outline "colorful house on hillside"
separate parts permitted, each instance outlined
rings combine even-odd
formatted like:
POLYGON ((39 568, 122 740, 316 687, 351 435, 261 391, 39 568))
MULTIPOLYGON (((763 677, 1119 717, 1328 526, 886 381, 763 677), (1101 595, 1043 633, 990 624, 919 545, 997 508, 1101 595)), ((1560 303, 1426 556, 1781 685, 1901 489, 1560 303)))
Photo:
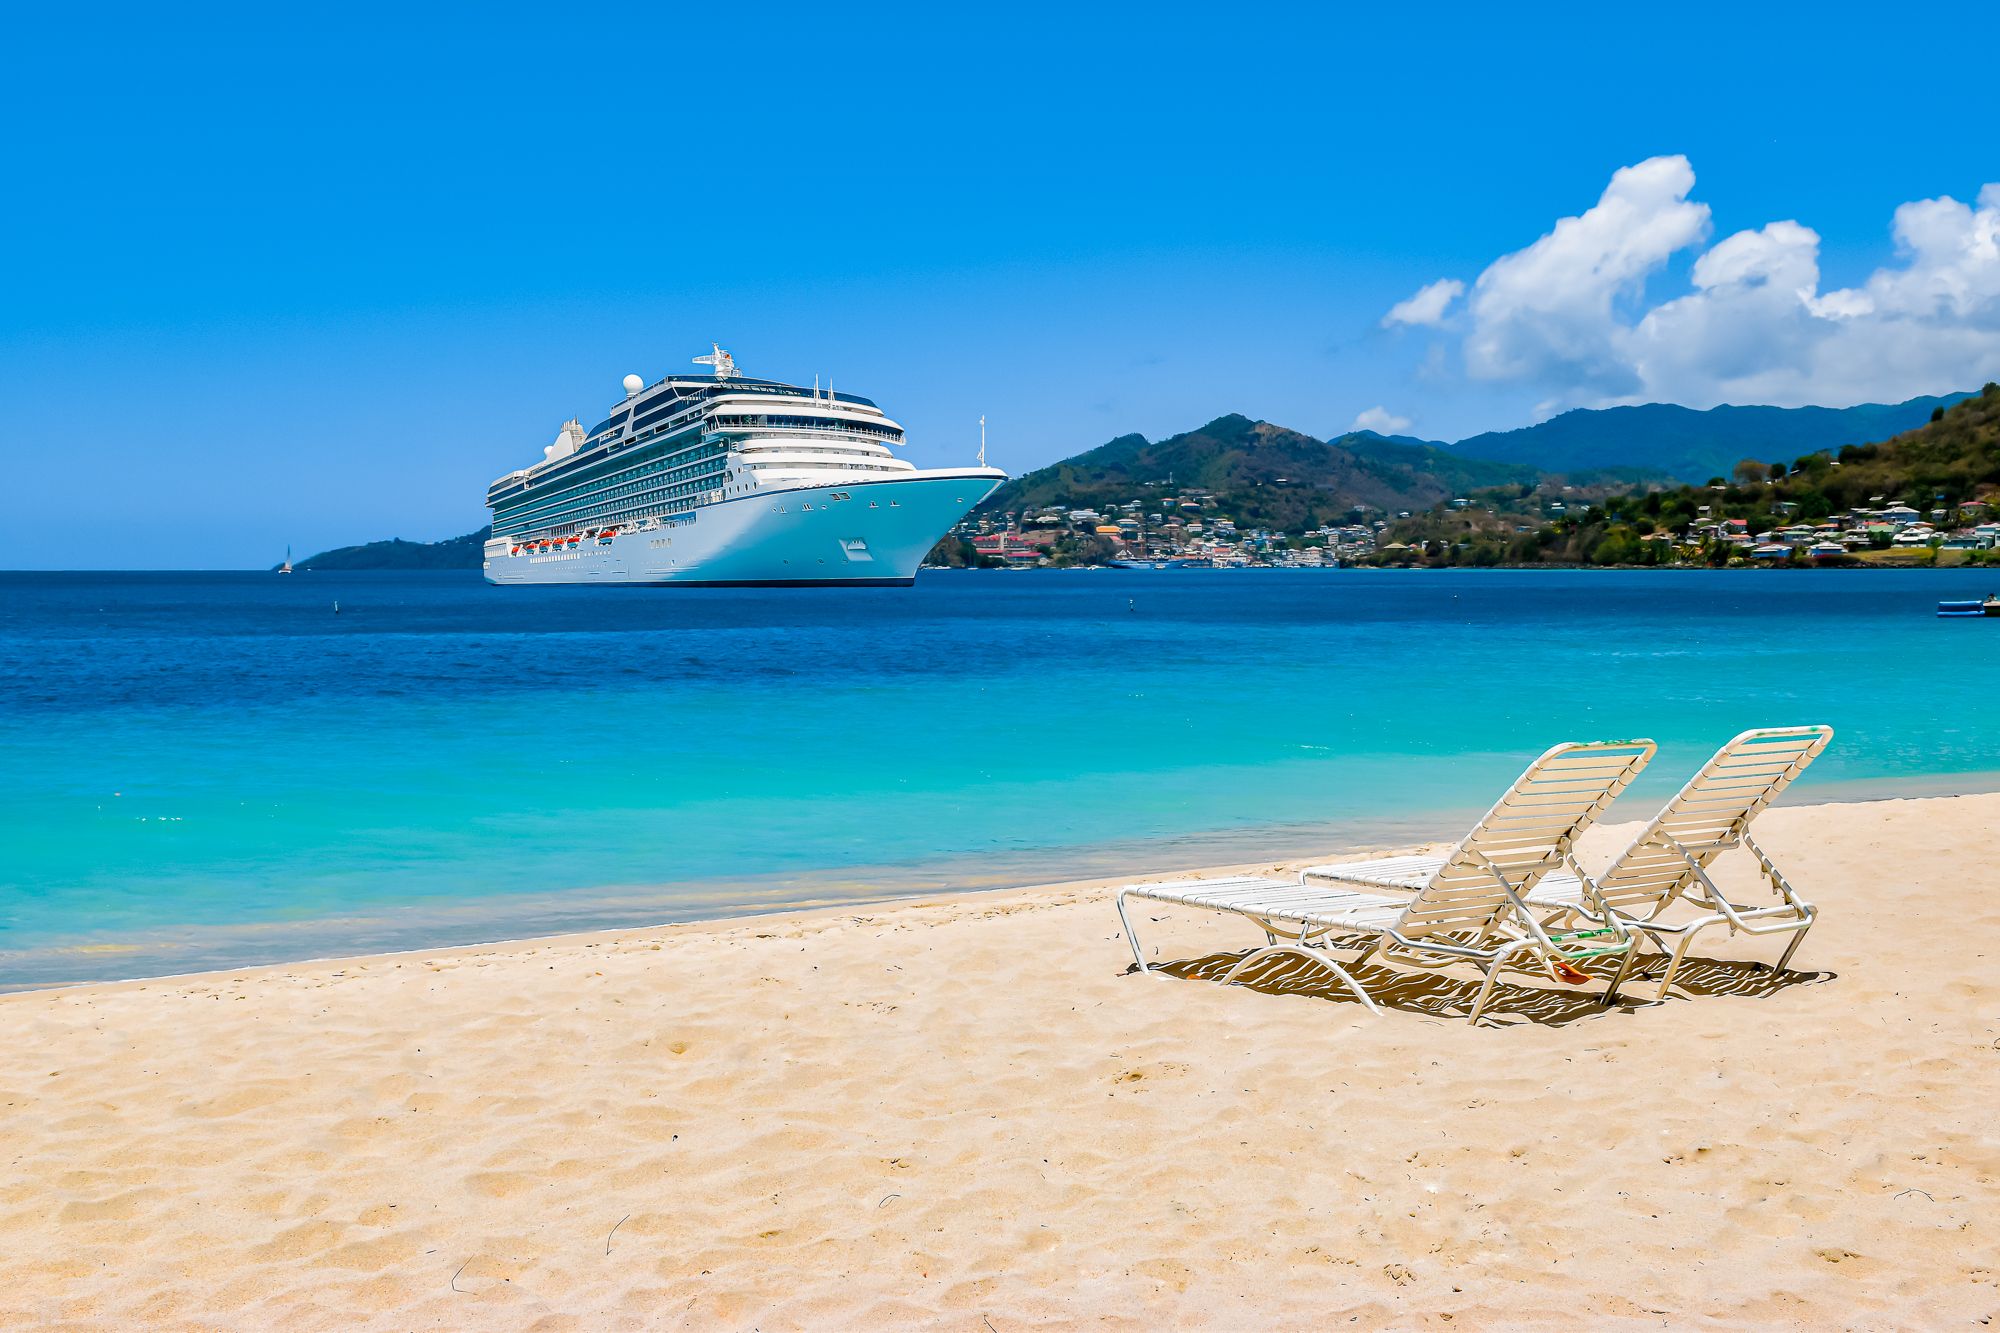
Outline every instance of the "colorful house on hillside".
POLYGON ((1040 558, 1042 552, 1037 546, 1023 539, 1018 533, 1009 532, 978 535, 972 539, 973 548, 982 556, 1004 559, 1010 563, 1032 562, 1040 558))

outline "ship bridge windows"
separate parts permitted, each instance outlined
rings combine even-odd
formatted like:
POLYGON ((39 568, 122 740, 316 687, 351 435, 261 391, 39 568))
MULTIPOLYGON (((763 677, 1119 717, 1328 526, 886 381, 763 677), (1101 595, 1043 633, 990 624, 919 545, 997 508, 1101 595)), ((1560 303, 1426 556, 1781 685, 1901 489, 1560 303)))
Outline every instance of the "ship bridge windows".
POLYGON ((725 429, 766 429, 845 432, 892 440, 900 440, 903 434, 898 428, 877 422, 828 417, 781 414, 728 414, 715 417, 715 426, 725 429))
POLYGON ((656 400, 650 405, 650 409, 635 418, 633 425, 635 430, 643 429, 689 406, 687 402, 674 395, 669 395, 665 400, 656 400))
POLYGON ((752 472, 776 471, 781 472, 901 472, 908 469, 896 466, 891 462, 877 462, 849 461, 833 466, 809 460, 792 460, 788 461, 746 461, 741 466, 752 472))
POLYGON ((776 439, 746 441, 740 448, 741 456, 748 458, 771 456, 804 456, 827 457, 853 461, 858 465, 869 463, 896 463, 894 456, 881 449, 866 451, 854 448, 828 447, 776 439))
MULTIPOLYGON (((706 397, 727 396, 771 395, 804 399, 814 391, 799 387, 775 382, 732 378, 726 381, 700 381, 706 397)), ((860 396, 822 390, 821 395, 833 401, 872 408, 877 406, 872 400, 860 396)))

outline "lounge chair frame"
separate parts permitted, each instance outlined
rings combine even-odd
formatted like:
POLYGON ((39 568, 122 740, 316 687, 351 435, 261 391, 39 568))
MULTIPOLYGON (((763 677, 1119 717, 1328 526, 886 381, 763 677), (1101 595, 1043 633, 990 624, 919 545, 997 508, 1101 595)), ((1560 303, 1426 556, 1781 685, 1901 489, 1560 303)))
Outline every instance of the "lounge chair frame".
POLYGON ((1822 752, 1833 736, 1831 727, 1815 726, 1746 730, 1720 748, 1603 874, 1594 878, 1571 866, 1581 889, 1551 878, 1526 898, 1550 925, 1563 920, 1619 925, 1650 943, 1669 959, 1654 999, 1663 1002, 1694 938, 1713 926, 1726 926, 1730 935, 1793 934, 1773 970, 1783 973, 1817 918, 1817 909, 1801 896, 1750 832, 1749 824, 1822 752), (1778 901, 1762 907, 1736 904, 1716 885, 1707 868, 1723 853, 1737 848, 1752 854, 1778 901), (1660 919, 1676 901, 1692 907, 1697 914, 1677 920, 1660 919), (1676 859, 1683 868, 1668 872, 1676 859))
POLYGON ((1645 740, 1560 744, 1540 756, 1411 895, 1394 897, 1296 880, 1252 877, 1125 886, 1115 900, 1138 971, 1152 973, 1127 908, 1128 898, 1137 897, 1242 915, 1265 932, 1267 944, 1242 958, 1219 980, 1230 985, 1253 966, 1284 953, 1331 971, 1373 1014, 1380 1008, 1352 972, 1328 951, 1335 944, 1362 950, 1349 966, 1373 956, 1427 969, 1469 961, 1484 974, 1468 1018, 1475 1025, 1487 1007, 1500 971, 1531 956, 1552 972, 1598 957, 1623 955, 1606 1002, 1628 973, 1635 940, 1618 920, 1593 921, 1571 930, 1554 930, 1527 907, 1523 895, 1556 865, 1573 864, 1572 843, 1651 759, 1656 746, 1645 740))

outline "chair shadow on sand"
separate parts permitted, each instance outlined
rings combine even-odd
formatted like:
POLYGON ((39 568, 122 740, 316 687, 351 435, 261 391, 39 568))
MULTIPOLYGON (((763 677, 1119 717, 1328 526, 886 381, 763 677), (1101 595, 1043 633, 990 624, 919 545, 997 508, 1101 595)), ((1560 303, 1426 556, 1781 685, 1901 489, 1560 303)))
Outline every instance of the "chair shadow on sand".
MULTIPOLYGON (((1609 975, 1597 975, 1585 986, 1565 987, 1553 981, 1534 986, 1518 973, 1503 973, 1482 1018, 1499 1023, 1531 1022, 1554 1027, 1648 1008, 1666 958, 1648 952, 1634 966, 1614 1004, 1608 1008, 1600 1001, 1609 975)), ((1341 962, 1380 1006, 1429 1018, 1463 1021, 1479 990, 1478 978, 1446 972, 1423 972, 1370 961, 1359 963, 1345 961, 1341 962)), ((1795 987, 1832 981, 1839 974, 1828 971, 1775 971, 1768 963, 1691 957, 1684 958, 1668 998, 1767 998, 1795 987)), ((1234 984, 1267 995, 1297 995, 1358 1007, 1354 994, 1325 968, 1295 955, 1278 955, 1241 975, 1234 984)), ((1253 950, 1247 949, 1153 964, 1154 971, 1177 979, 1215 983, 1253 950)), ((1373 941, 1355 940, 1356 948, 1373 941)))

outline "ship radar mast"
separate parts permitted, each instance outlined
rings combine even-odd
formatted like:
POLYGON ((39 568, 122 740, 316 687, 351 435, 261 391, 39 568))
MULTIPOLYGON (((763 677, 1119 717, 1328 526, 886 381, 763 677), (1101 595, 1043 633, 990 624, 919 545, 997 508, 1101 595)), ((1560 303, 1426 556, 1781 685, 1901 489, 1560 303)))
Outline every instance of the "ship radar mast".
POLYGON ((712 342, 712 354, 708 356, 699 356, 692 359, 693 363, 707 365, 713 367, 713 373, 718 380, 731 378, 736 375, 736 367, 732 356, 712 342))

